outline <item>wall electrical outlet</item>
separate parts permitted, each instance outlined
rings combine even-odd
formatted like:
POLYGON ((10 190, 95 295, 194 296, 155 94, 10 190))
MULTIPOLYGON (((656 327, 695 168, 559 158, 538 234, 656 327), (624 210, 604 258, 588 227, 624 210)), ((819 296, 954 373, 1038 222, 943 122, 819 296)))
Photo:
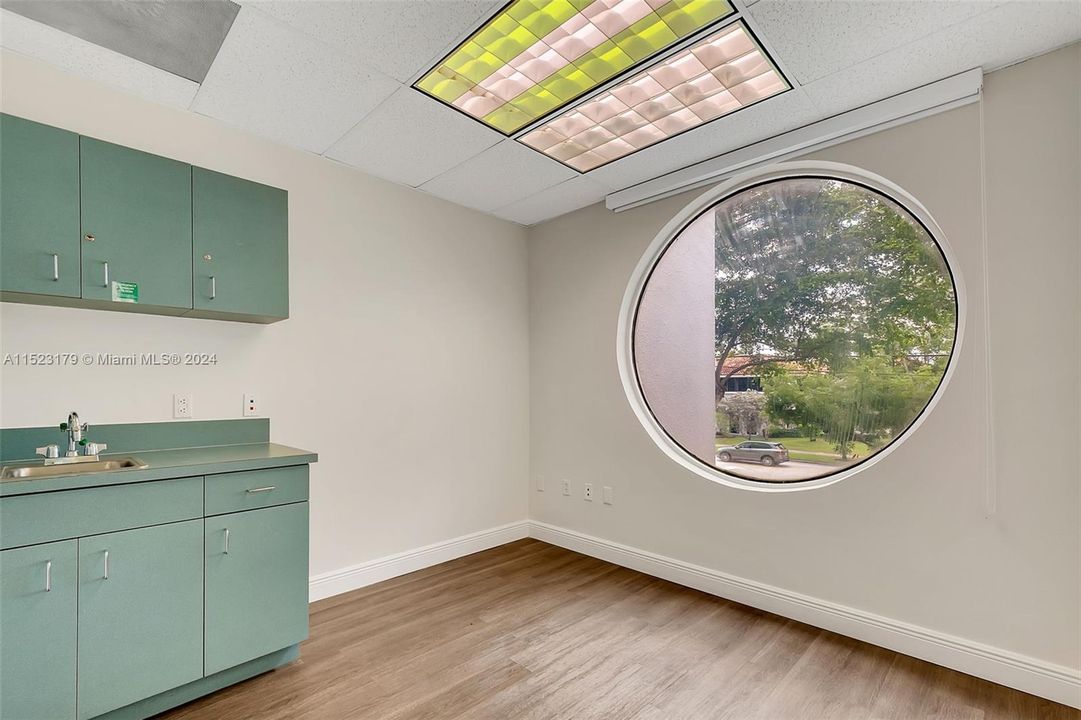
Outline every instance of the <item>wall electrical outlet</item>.
POLYGON ((248 417, 258 416, 259 412, 258 408, 259 406, 256 398, 256 394, 252 393, 245 393, 243 400, 243 416, 248 417))
POLYGON ((563 479, 561 482, 562 495, 566 496, 570 496, 570 484, 569 480, 563 479))
POLYGON ((602 495, 604 504, 609 505, 614 504, 614 492, 612 486, 603 486, 602 495))
POLYGON ((538 492, 543 492, 545 489, 545 479, 543 475, 538 474, 535 479, 535 487, 538 492))
POLYGON ((583 496, 586 501, 593 501, 593 483, 584 483, 584 494, 583 496))
POLYGON ((193 418, 193 401, 191 393, 177 393, 173 395, 173 418, 193 418))

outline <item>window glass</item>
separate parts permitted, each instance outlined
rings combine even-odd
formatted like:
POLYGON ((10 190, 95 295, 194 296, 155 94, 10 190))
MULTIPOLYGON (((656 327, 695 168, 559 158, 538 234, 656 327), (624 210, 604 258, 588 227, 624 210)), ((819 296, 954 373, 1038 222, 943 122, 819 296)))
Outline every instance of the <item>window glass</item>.
POLYGON ((684 226, 662 253, 647 277, 634 318, 633 339, 634 370, 648 408, 665 432, 693 458, 726 474, 762 482, 797 482, 821 478, 861 463, 890 445, 924 410, 943 379, 953 349, 957 322, 956 288, 940 246, 913 214, 878 191, 849 181, 821 176, 768 180, 723 199, 684 226))

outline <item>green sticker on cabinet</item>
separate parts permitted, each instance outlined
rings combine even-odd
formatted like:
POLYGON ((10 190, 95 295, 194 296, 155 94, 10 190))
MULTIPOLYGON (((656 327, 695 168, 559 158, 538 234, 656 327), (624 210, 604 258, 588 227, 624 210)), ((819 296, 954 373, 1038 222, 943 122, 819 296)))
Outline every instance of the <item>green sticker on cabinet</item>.
POLYGON ((111 287, 112 301, 118 302, 138 303, 139 297, 139 291, 137 283, 113 281, 111 287))

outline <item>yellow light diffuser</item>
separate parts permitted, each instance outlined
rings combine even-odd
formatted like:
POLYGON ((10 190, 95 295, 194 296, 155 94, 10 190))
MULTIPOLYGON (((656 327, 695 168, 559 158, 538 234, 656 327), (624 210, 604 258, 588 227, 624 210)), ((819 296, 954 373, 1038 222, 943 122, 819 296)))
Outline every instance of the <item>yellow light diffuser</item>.
POLYGON ((567 104, 633 66, 733 12, 728 0, 514 0, 416 83, 415 87, 508 135, 567 104))
POLYGON ((740 21, 710 35, 686 49, 636 74, 583 104, 568 110, 521 137, 520 141, 581 172, 586 172, 638 150, 786 90, 790 87, 740 21))

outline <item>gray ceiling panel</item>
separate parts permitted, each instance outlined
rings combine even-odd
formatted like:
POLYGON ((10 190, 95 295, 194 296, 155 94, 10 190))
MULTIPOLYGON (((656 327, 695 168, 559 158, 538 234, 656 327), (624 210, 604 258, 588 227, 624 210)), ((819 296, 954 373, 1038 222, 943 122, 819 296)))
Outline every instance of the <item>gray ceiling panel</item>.
POLYGON ((2 0, 0 6, 13 12, 192 81, 202 83, 239 10, 239 5, 228 0, 193 0, 184 2, 144 0, 2 0))

